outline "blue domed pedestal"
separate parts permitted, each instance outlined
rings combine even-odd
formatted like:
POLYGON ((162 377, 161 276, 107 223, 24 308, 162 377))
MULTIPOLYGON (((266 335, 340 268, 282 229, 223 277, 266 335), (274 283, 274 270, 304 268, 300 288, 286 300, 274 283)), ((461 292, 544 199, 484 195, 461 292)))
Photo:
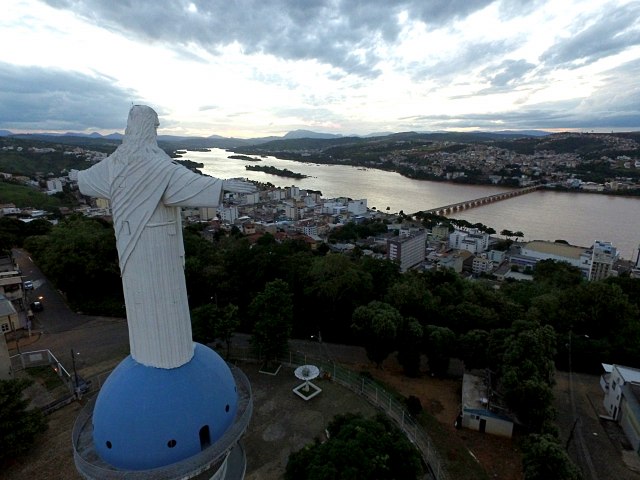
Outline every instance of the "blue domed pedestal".
POLYGON ((103 460, 117 468, 127 470, 143 470, 155 468, 178 462, 196 454, 217 441, 233 422, 238 406, 238 394, 232 373, 222 358, 210 348, 196 343, 194 355, 190 362, 176 369, 163 369, 145 366, 128 357, 123 360, 108 378, 99 395, 93 413, 93 438, 96 451, 103 460))

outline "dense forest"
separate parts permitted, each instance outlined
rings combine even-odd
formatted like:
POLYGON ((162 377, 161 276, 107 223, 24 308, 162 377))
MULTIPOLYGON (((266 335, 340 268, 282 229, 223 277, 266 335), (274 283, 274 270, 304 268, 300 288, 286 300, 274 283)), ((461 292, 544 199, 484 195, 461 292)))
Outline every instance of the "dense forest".
MULTIPOLYGON (((555 362, 562 367, 567 363, 566 344, 572 334, 574 368, 596 370, 600 362, 640 364, 639 280, 621 277, 598 282, 586 282, 577 270, 568 265, 549 261, 540 262, 534 271, 534 281, 506 283, 498 290, 479 281, 469 281, 450 271, 399 273, 397 264, 356 254, 349 256, 313 251, 302 241, 277 242, 272 235, 266 234, 254 245, 240 235, 218 234, 212 243, 200 235, 200 225, 185 228, 186 276, 191 309, 214 302, 219 307, 235 304, 239 309, 241 330, 250 333, 254 324, 246 309, 269 282, 279 279, 287 283, 292 294, 293 336, 307 337, 320 331, 328 341, 357 342, 375 333, 373 325, 360 325, 358 309, 367 309, 385 318, 394 327, 385 334, 387 349, 405 356, 404 349, 413 344, 434 363, 438 349, 428 341, 434 330, 452 342, 441 351, 462 358, 468 366, 500 368, 503 352, 502 340, 524 328, 551 327, 554 338, 555 362), (414 342, 405 341, 408 334, 414 342)), ((122 297, 113 229, 108 222, 73 215, 52 228, 42 222, 27 224, 8 218, 0 219, 0 234, 5 249, 12 245, 24 245, 47 275, 78 308, 91 313, 117 304, 116 310, 99 312, 122 315, 122 297)))
MULTIPOLYGON (((239 234, 216 233, 212 242, 203 238, 200 225, 185 227, 186 277, 195 339, 206 343, 218 339, 227 343, 234 331, 306 338, 321 332, 325 341, 363 345, 372 364, 380 365, 389 355, 396 355, 407 376, 433 375, 446 376, 451 358, 460 358, 467 369, 490 369, 495 393, 516 415, 529 437, 525 457, 550 448, 564 459, 555 428, 552 390, 555 368, 566 369, 570 360, 574 370, 597 372, 601 362, 640 365, 640 280, 622 277, 587 283, 575 267, 551 261, 540 261, 535 269, 533 282, 505 282, 498 290, 491 284, 467 280, 452 271, 408 272, 400 275, 397 264, 356 254, 333 254, 324 249, 313 251, 303 241, 278 242, 268 233, 253 244, 239 234), (273 330, 273 318, 285 327, 273 330), (420 368, 425 357, 428 362, 428 372, 420 368)), ((52 227, 29 225, 7 218, 0 219, 0 238, 7 239, 2 247, 24 246, 49 279, 63 292, 74 308, 88 313, 123 316, 123 301, 113 229, 109 223, 74 215, 52 227)), ((276 357, 282 351, 270 351, 276 357)))

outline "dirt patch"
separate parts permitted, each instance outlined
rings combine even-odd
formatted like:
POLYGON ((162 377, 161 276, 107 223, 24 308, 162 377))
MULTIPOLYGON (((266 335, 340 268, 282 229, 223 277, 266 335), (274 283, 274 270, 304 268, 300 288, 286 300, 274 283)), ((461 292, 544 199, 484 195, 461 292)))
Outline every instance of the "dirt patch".
POLYGON ((452 443, 459 442, 459 448, 448 448, 442 453, 451 462, 459 462, 462 452, 468 451, 482 467, 488 478, 499 480, 522 480, 521 454, 517 446, 517 439, 509 439, 464 429, 459 430, 454 427, 454 422, 460 410, 461 404, 461 379, 440 379, 425 375, 418 378, 409 378, 403 375, 401 366, 391 357, 383 363, 383 369, 377 369, 368 364, 359 365, 360 370, 367 371, 376 379, 392 388, 405 397, 412 395, 420 399, 423 409, 432 415, 452 443))

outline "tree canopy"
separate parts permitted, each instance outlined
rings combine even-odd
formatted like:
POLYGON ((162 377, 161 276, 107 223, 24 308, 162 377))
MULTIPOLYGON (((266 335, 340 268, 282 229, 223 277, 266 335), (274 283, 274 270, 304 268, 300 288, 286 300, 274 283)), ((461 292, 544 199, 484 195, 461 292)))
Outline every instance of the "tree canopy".
POLYGON ((286 469, 285 480, 411 480, 420 478, 423 472, 420 455, 415 448, 399 430, 382 414, 368 419, 356 414, 337 415, 328 425, 329 439, 324 443, 315 443, 291 454, 286 469))
POLYGON ((23 392, 32 382, 26 379, 19 379, 15 380, 0 380, 0 465, 6 461, 28 452, 35 440, 37 435, 45 431, 48 427, 46 419, 42 412, 38 409, 28 409, 28 402, 23 396, 23 392))
POLYGON ((277 360, 282 355, 288 351, 288 341, 291 334, 293 319, 292 300, 290 291, 287 283, 279 278, 266 284, 264 291, 257 295, 249 307, 249 315, 254 321, 252 344, 261 356, 268 362, 277 360))

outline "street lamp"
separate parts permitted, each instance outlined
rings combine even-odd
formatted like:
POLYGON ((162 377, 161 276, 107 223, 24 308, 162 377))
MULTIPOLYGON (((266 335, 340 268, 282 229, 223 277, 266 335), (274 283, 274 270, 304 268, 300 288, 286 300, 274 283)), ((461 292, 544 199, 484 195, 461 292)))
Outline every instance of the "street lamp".
POLYGON ((70 351, 71 353, 72 364, 74 375, 74 392, 77 398, 79 398, 78 380, 78 376, 76 368, 75 357, 74 349, 72 347, 70 351))

